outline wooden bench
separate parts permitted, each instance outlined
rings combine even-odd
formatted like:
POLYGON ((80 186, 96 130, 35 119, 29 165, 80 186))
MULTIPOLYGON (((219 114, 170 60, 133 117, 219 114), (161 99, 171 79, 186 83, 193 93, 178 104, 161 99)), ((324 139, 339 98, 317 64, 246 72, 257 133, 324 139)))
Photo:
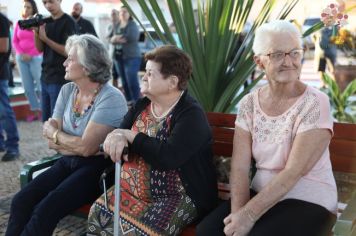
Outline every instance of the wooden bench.
MULTIPOLYGON (((329 146, 330 150, 330 155, 332 166, 334 172, 340 172, 351 173, 356 174, 356 124, 334 123, 334 135, 329 146)), ((346 207, 338 218, 333 230, 335 236, 349 236, 356 235, 356 189, 354 189, 351 197, 346 207)))
MULTIPOLYGON (((356 173, 356 125, 352 124, 348 124, 334 123, 334 135, 330 144, 330 151, 333 170, 339 172, 356 173)), ((231 157, 233 145, 234 125, 236 115, 219 113, 207 113, 208 118, 213 134, 213 150, 215 157, 231 157)), ((333 230, 336 235, 352 235, 352 232, 356 232, 356 192, 349 202, 346 208, 338 219, 333 230)), ((21 171, 21 187, 31 180, 34 173, 39 170, 52 165, 58 158, 58 156, 48 158, 26 164, 21 171)), ((224 183, 218 183, 219 189, 219 197, 225 199, 229 197, 229 191, 228 184, 224 183)), ((186 236, 191 235, 195 235, 195 230, 193 225, 184 230, 182 235, 186 236)), ((79 211, 83 215, 87 214, 89 208, 86 206, 79 211)))

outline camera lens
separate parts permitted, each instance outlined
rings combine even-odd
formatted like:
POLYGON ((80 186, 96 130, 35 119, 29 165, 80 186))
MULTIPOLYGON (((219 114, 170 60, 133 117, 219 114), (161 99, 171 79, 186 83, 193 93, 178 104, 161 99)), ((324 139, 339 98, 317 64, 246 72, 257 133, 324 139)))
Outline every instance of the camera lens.
POLYGON ((32 27, 40 27, 38 26, 42 25, 46 23, 50 23, 53 22, 53 18, 51 17, 43 18, 43 16, 39 14, 37 14, 32 18, 25 20, 19 20, 18 23, 20 28, 24 30, 24 29, 28 29, 32 27))
POLYGON ((35 18, 30 18, 32 19, 24 20, 19 20, 18 23, 20 28, 24 30, 25 29, 26 29, 36 26, 37 22, 37 19, 35 18))

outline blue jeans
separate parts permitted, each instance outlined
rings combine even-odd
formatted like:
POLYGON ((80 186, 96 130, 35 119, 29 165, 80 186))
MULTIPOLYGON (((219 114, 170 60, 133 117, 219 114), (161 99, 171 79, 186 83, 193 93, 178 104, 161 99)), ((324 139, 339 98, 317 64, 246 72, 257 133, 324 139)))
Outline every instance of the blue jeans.
POLYGON ((26 96, 29 101, 30 107, 32 111, 37 111, 41 110, 40 98, 41 88, 41 70, 42 56, 34 56, 31 60, 26 62, 21 59, 21 55, 17 55, 16 58, 17 64, 19 67, 19 69, 22 81, 26 96))
POLYGON ((46 121, 52 116, 58 95, 62 86, 62 84, 49 84, 41 80, 41 84, 42 90, 41 94, 42 96, 42 122, 46 121))
POLYGON ((105 168, 112 163, 110 159, 106 159, 102 156, 90 157, 63 156, 50 168, 35 178, 15 195, 11 204, 10 215, 7 230, 5 236, 12 236, 16 235, 27 236, 47 236, 52 234, 58 222, 64 217, 85 204, 93 203, 102 193, 99 183, 100 176, 105 168))
POLYGON ((18 147, 19 137, 16 122, 16 120, 14 112, 10 105, 10 100, 8 94, 8 80, 0 80, 0 147, 5 148, 8 153, 17 154, 19 153, 19 145, 18 147), (6 136, 6 141, 3 133, 5 130, 6 136))
POLYGON ((141 59, 140 57, 134 58, 124 58, 120 56, 116 56, 114 62, 114 64, 116 68, 119 73, 122 83, 127 101, 136 101, 140 96, 140 90, 138 74, 139 68, 140 70, 141 59))

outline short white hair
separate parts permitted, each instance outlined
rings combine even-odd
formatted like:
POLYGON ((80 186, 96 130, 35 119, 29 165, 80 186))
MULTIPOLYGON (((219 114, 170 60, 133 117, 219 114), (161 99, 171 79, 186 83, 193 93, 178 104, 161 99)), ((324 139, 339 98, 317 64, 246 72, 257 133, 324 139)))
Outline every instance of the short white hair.
POLYGON ((295 25, 286 20, 274 20, 267 23, 262 24, 255 32, 255 36, 253 44, 253 48, 252 48, 255 54, 255 55, 259 55, 267 53, 268 47, 271 41, 271 36, 281 33, 287 33, 298 39, 299 45, 301 49, 302 47, 302 36, 300 32, 296 27, 295 25))

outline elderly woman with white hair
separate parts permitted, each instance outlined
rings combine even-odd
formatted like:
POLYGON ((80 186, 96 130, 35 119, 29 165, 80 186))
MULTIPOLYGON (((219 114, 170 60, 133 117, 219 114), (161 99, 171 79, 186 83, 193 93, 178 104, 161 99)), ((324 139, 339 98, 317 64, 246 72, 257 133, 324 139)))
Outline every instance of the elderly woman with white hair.
POLYGON ((104 142, 105 138, 114 128, 119 126, 127 110, 126 100, 121 92, 107 83, 111 78, 111 72, 112 62, 103 43, 93 35, 84 34, 79 36, 75 35, 68 38, 66 45, 68 57, 64 63, 66 73, 65 79, 71 81, 63 86, 57 99, 53 117, 43 124, 43 136, 47 139, 50 148, 62 154, 61 158, 50 168, 38 176, 14 196, 11 206, 10 215, 6 236, 27 235, 51 235, 57 224, 62 218, 81 206, 93 202, 101 193, 99 182, 100 176, 104 169, 112 163, 99 152, 99 145, 104 142))
POLYGON ((256 32, 253 48, 255 54, 254 59, 257 65, 266 75, 268 84, 251 92, 241 100, 236 118, 230 179, 231 191, 231 199, 220 206, 198 225, 197 235, 227 235, 231 236, 252 235, 290 236, 295 235, 328 235, 335 218, 337 206, 337 193, 335 181, 332 171, 328 146, 333 133, 333 121, 331 117, 328 97, 320 91, 301 82, 300 77, 303 52, 300 32, 291 23, 281 20, 277 20, 262 25, 256 32), (249 174, 252 157, 255 161, 257 170, 250 184, 249 174))

